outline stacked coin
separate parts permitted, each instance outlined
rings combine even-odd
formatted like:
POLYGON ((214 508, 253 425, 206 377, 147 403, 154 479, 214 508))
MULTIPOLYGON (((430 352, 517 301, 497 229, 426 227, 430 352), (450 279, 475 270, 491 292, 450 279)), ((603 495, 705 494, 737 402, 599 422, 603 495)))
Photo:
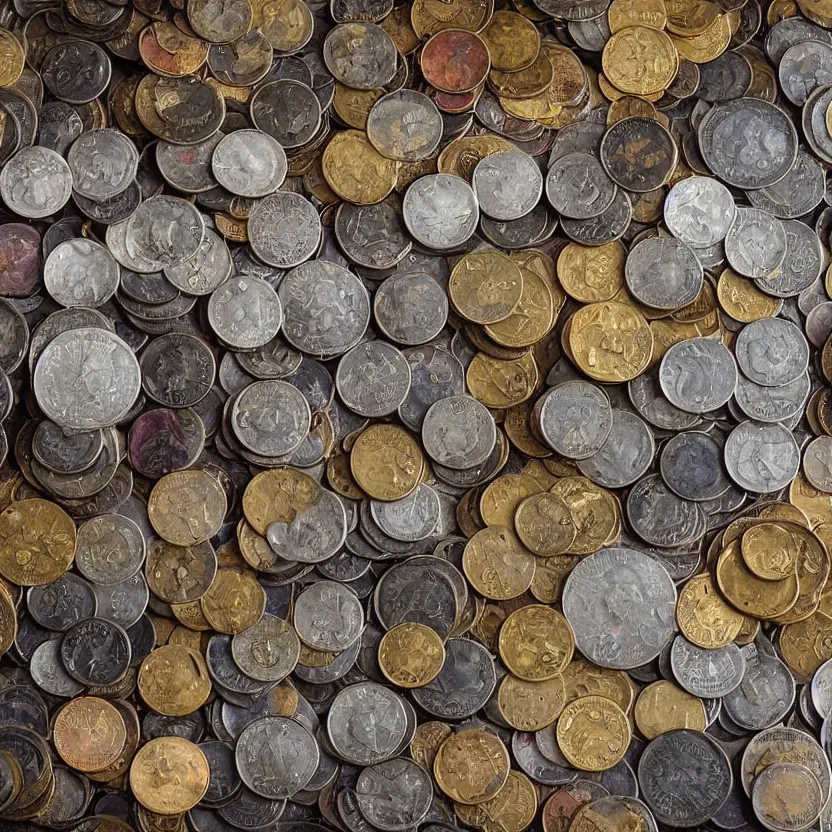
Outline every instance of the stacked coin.
POLYGON ((599 832, 703 827, 715 832, 828 832, 832 819, 832 278, 827 168, 832 165, 832 1, 825 0, 210 0, 17 0, 3 4, 0 50, 0 829, 96 832, 453 832, 599 832))

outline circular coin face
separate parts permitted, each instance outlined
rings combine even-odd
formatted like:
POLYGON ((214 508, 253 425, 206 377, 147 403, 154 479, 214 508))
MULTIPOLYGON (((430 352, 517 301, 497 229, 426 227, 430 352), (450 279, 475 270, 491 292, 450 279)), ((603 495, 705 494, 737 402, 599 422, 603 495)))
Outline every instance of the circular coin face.
POLYGON ((210 779, 210 771, 205 756, 198 746, 186 739, 174 736, 166 736, 153 739, 141 748, 131 763, 129 776, 131 789, 139 802, 149 811, 170 815, 187 811, 198 803, 206 793, 210 779))

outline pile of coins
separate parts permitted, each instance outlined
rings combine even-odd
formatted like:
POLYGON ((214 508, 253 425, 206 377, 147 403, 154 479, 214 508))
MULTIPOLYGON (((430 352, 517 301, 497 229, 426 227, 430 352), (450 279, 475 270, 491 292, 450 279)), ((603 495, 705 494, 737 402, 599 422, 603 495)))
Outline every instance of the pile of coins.
POLYGON ((1 0, 0 74, 0 830, 96 832, 525 832, 651 832, 672 827, 727 832, 832 830, 832 190, 832 0, 217 0, 1 0))

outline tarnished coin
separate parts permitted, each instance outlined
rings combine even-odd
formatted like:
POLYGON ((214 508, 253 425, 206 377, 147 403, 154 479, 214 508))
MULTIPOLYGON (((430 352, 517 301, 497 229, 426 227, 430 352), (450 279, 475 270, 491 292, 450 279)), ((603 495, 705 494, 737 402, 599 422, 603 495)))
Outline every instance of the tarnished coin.
POLYGON ((111 128, 86 131, 72 144, 67 154, 67 162, 71 171, 73 189, 84 197, 97 201, 113 197, 126 190, 134 179, 138 168, 139 156, 134 144, 123 134, 111 128))
POLYGON ((139 527, 132 519, 115 514, 109 514, 90 519, 78 528, 75 562, 79 572, 92 582, 101 585, 114 585, 133 577, 141 567, 145 556, 145 540, 139 527))
POLYGON ((572 219, 579 220, 597 217, 610 206, 616 193, 616 186, 596 157, 587 153, 575 152, 558 157, 549 169, 546 181, 546 195, 553 207, 561 214, 572 219), (591 183, 591 187, 586 187, 586 183, 591 183))

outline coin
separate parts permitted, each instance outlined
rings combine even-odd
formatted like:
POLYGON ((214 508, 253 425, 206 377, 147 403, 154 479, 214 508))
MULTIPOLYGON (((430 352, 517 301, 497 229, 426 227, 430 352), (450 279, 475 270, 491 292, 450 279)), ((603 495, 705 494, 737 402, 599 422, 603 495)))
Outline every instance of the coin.
POLYGON ((184 738, 172 736, 153 739, 139 750, 130 767, 130 786, 140 803, 151 811, 163 815, 173 815, 186 811, 202 799, 208 788, 210 774, 207 761, 200 748, 184 738))

